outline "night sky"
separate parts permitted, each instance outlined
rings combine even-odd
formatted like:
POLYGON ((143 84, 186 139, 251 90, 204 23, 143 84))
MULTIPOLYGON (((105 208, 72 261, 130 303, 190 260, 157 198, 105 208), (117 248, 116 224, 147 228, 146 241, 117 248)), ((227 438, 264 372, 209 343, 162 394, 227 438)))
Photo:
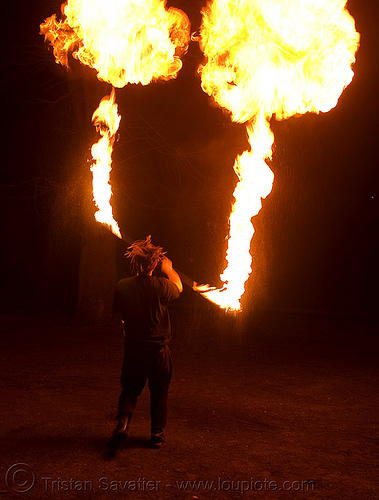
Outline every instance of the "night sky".
MULTIPOLYGON (((377 311, 377 229, 378 199, 377 178, 378 156, 378 72, 377 5, 369 0, 351 0, 347 4, 362 38, 352 82, 343 93, 336 108, 325 114, 304 116, 281 122, 271 121, 275 139, 273 161, 269 164, 275 174, 274 188, 254 221, 256 229, 252 247, 255 268, 247 287, 243 308, 248 309, 257 293, 266 308, 305 309, 365 314, 377 311)), ((110 92, 111 86, 97 80, 95 72, 73 60, 70 72, 57 65, 39 33, 39 23, 60 9, 60 1, 24 0, 3 5, 2 66, 3 157, 0 197, 2 215, 0 288, 3 303, 50 301, 67 312, 75 304, 82 241, 89 215, 93 209, 90 196, 89 150, 97 135, 90 118, 102 97, 110 92)), ((196 69, 203 58, 197 45, 193 41, 177 79, 169 82, 157 82, 145 87, 134 84, 115 92, 122 117, 118 141, 114 149, 112 182, 114 212, 123 232, 138 239, 152 233, 153 242, 164 246, 176 267, 198 281, 218 285, 218 275, 223 270, 226 245, 227 225, 236 179, 233 169, 234 157, 248 147, 244 125, 233 124, 228 116, 202 91, 196 69)), ((199 28, 201 0, 177 0, 169 3, 187 11, 194 31, 199 28)), ((121 258, 125 246, 121 241, 117 246, 117 261, 121 258)))

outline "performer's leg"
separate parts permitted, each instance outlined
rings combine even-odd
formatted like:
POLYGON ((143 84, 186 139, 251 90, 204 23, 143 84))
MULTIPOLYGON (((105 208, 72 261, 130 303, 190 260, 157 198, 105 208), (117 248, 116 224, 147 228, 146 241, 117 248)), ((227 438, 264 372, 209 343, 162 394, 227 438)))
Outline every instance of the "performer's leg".
POLYGON ((146 360, 142 352, 133 352, 129 350, 125 352, 122 368, 121 379, 122 390, 119 397, 117 418, 121 419, 127 416, 131 417, 136 405, 138 396, 140 395, 145 385, 147 378, 146 360))
POLYGON ((127 437, 129 425, 138 397, 142 391, 146 382, 147 376, 146 365, 138 354, 129 350, 125 352, 121 376, 121 383, 122 389, 119 397, 117 418, 118 422, 107 445, 108 455, 113 457, 127 437))
POLYGON ((172 364, 170 351, 168 345, 157 352, 148 374, 148 378, 150 393, 151 434, 152 444, 154 447, 158 447, 162 445, 164 441, 164 431, 167 421, 167 409, 168 391, 172 374, 172 364))

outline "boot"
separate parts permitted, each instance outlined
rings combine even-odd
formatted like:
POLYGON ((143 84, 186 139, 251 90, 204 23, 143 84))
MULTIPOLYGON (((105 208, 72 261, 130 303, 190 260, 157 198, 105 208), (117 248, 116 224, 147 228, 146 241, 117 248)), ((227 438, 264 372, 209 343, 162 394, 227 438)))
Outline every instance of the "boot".
POLYGON ((151 445, 150 443, 151 448, 153 448, 157 449, 161 447, 165 441, 164 431, 164 427, 152 427, 151 430, 151 445))
POLYGON ((128 430, 131 416, 127 415, 118 419, 118 422, 112 434, 112 435, 107 444, 107 448, 108 456, 114 456, 117 451, 121 447, 122 443, 126 441, 128 436, 128 430))
POLYGON ((115 429, 114 430, 112 436, 123 434, 127 437, 130 420, 130 415, 126 415, 118 419, 118 422, 115 429))

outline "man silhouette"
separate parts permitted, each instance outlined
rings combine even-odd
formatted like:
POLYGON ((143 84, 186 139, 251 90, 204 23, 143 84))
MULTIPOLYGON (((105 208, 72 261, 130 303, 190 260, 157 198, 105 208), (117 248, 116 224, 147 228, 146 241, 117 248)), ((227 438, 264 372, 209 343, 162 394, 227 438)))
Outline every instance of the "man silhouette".
POLYGON ((111 454, 116 452, 122 441, 126 439, 130 422, 137 400, 148 380, 150 394, 151 436, 151 447, 158 448, 165 442, 164 429, 166 425, 168 392, 172 371, 171 355, 168 345, 171 338, 171 327, 167 304, 179 297, 183 289, 181 279, 173 268, 172 263, 165 255, 161 247, 153 246, 150 235, 144 240, 137 240, 129 248, 125 255, 131 259, 131 269, 134 276, 120 280, 117 284, 114 299, 114 318, 116 322, 122 321, 125 335, 125 350, 121 376, 121 384, 122 388, 118 402, 117 425, 108 444, 108 450, 111 454), (155 277, 153 273, 159 262, 161 270, 167 277, 155 277))

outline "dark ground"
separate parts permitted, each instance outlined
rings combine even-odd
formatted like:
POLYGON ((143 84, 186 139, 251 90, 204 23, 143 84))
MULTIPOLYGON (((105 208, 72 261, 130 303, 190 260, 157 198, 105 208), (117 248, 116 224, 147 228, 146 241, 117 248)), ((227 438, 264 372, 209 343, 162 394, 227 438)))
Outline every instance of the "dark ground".
POLYGON ((285 312, 263 312, 252 319, 226 317, 200 298, 189 305, 181 301, 171 310, 175 335, 172 345, 174 372, 170 395, 167 441, 161 450, 148 449, 149 422, 147 389, 141 396, 134 416, 128 447, 111 460, 104 457, 105 443, 113 428, 122 356, 122 338, 109 329, 69 328, 54 315, 16 311, 1 313, 6 335, 1 336, 2 433, 0 487, 4 498, 112 498, 116 495, 134 498, 240 498, 242 493, 234 490, 242 480, 250 489, 252 476, 257 491, 243 493, 249 498, 292 499, 372 500, 378 497, 377 462, 378 413, 377 394, 377 324, 373 319, 285 312), (208 492, 202 484, 198 492, 180 490, 186 481, 215 481, 208 492), (35 476, 35 486, 27 493, 12 493, 12 476, 21 489, 28 487, 31 469, 35 476), (136 481, 145 478, 145 491, 123 491, 126 481, 136 481), (278 491, 267 491, 270 481, 275 481, 278 491), (29 471, 16 473, 19 462, 29 471), (309 484, 300 485, 305 481, 315 481, 314 492, 309 484), (147 491, 157 481, 162 481, 154 491, 147 491))

